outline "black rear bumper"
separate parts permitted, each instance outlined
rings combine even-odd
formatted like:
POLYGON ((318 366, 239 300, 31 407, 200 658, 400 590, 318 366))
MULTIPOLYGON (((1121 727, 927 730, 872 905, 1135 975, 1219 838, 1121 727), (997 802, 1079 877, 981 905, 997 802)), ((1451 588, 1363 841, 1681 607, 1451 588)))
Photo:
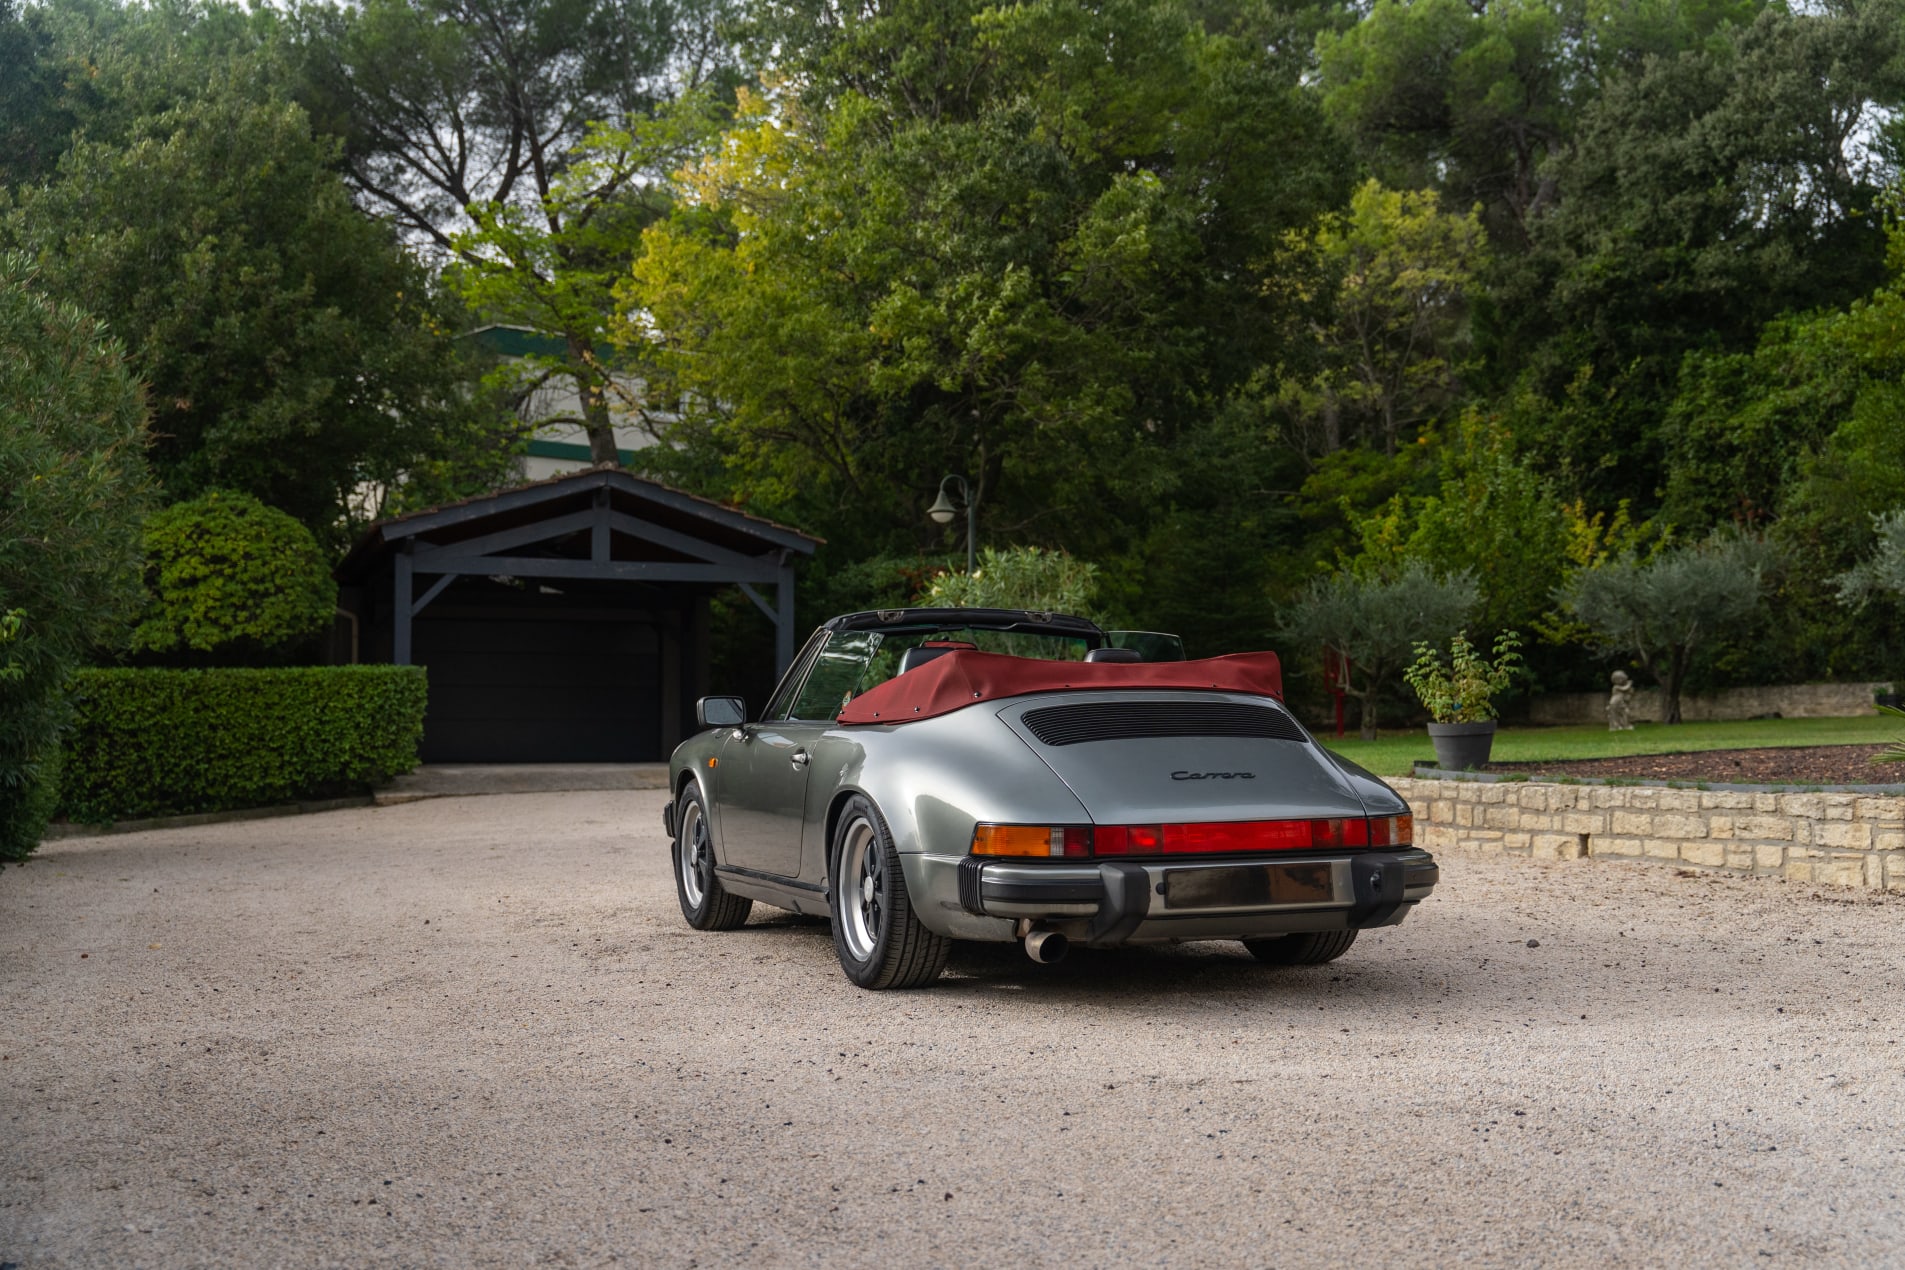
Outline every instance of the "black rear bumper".
POLYGON ((1363 929, 1395 924, 1433 891, 1440 870, 1428 852, 1407 849, 1248 857, 1071 862, 966 858, 958 872, 960 907, 979 916, 1034 920, 1035 924, 1065 927, 1085 942, 1099 946, 1173 939, 1244 937, 1288 931, 1363 929))

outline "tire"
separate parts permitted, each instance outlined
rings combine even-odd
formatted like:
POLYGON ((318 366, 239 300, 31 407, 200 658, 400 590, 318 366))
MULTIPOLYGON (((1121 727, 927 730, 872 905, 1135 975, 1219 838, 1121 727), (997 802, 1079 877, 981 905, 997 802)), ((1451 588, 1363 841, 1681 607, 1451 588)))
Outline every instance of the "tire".
POLYGON ((1278 966, 1320 965, 1335 960, 1348 951, 1355 941, 1357 932, 1352 930, 1317 932, 1244 940, 1244 945, 1261 963, 1278 966))
POLYGON ((876 807, 865 797, 855 796, 847 803, 839 819, 830 854, 829 900, 836 952, 845 974, 858 986, 873 990, 918 988, 929 983, 943 972, 953 941, 928 930, 915 916, 892 837, 876 807))
POLYGON ((752 900, 731 895, 722 886, 714 870, 714 859, 705 808, 698 787, 692 785, 681 794, 676 811, 677 834, 671 851, 679 904, 687 924, 695 930, 730 930, 743 926, 752 908, 752 900))

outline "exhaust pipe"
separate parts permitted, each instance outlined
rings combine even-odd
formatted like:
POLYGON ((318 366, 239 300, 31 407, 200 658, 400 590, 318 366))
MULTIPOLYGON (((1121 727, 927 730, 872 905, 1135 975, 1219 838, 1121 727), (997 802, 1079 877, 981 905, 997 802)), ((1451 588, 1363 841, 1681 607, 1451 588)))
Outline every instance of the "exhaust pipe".
POLYGON ((1033 961, 1042 964, 1056 964, 1064 958, 1069 948, 1069 940, 1063 933, 1047 930, 1028 933, 1024 939, 1025 952, 1033 961))

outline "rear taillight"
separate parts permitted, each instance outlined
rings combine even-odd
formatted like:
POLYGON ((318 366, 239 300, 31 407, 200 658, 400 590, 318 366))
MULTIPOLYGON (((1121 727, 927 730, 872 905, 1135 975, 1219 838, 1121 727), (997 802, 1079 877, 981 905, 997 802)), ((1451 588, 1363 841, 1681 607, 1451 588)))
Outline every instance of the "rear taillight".
POLYGON ((975 830, 970 851, 975 855, 1037 857, 1120 857, 1257 853, 1278 851, 1408 846, 1412 837, 1412 817, 1404 815, 1378 818, 1356 817, 1111 826, 1025 826, 979 825, 975 830))

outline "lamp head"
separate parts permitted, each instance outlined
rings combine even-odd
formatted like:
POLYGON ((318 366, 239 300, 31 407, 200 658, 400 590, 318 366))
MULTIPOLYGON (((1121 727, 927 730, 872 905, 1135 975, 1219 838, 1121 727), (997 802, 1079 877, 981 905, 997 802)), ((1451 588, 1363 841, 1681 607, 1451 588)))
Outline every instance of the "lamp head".
POLYGON ((948 497, 942 484, 936 500, 927 510, 928 516, 937 524, 946 525, 952 522, 958 510, 948 497))

